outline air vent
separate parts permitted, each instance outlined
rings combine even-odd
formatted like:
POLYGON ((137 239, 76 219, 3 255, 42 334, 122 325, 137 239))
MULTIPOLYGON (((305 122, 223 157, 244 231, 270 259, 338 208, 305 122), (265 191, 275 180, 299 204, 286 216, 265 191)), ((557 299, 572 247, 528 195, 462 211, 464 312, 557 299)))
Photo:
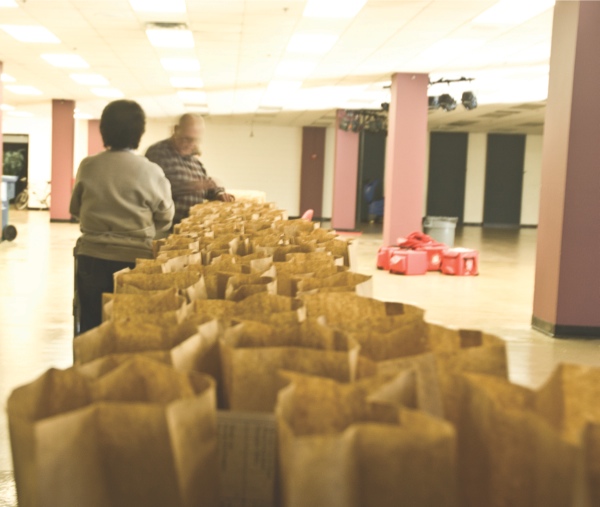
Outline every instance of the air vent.
POLYGON ((523 123, 519 124, 519 126, 528 127, 541 127, 545 124, 542 122, 531 122, 527 123, 523 123))
POLYGON ((499 110, 501 111, 497 111, 484 114, 480 115, 479 118, 502 118, 513 115, 519 113, 516 111, 507 111, 499 110))
POLYGON ((459 127, 471 125, 478 123, 477 121, 468 121, 464 120, 466 121, 457 121, 446 124, 449 126, 454 126, 459 127))
POLYGON ((146 24, 146 29, 156 29, 177 30, 187 30, 188 28, 185 23, 171 22, 151 22, 146 24))
POLYGON ((541 109, 545 107, 545 104, 535 103, 526 103, 516 106, 514 106, 513 109, 530 110, 536 110, 541 109))

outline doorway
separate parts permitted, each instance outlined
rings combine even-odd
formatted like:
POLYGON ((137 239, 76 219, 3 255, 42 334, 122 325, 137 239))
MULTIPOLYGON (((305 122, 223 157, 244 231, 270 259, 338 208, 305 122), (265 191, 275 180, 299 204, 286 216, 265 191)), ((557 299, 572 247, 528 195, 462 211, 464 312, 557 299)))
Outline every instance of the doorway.
POLYGON ((501 227, 520 227, 520 221, 526 135, 521 134, 489 134, 487 140, 486 173, 484 201, 484 226, 501 227))

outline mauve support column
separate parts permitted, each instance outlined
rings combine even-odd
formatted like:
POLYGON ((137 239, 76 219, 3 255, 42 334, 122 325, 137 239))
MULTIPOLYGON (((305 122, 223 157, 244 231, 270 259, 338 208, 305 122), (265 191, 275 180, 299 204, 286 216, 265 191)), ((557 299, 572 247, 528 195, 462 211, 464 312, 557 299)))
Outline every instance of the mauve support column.
POLYGON ((356 228, 356 209, 359 148, 359 134, 354 132, 339 130, 340 119, 344 116, 344 110, 337 110, 336 121, 334 168, 332 215, 332 229, 352 231, 356 228))
POLYGON ((74 117, 75 101, 55 99, 52 102, 52 154, 51 177, 51 197, 50 222, 68 222, 71 218, 69 211, 69 206, 73 182, 74 148, 74 117))
POLYGON ((105 150, 99 128, 100 120, 88 120, 88 156, 92 156, 97 154, 105 150))
POLYGON ((391 95, 388 117, 388 132, 386 148, 385 171, 383 238, 384 245, 395 245, 398 237, 403 237, 412 232, 421 230, 423 212, 427 137, 428 103, 427 93, 429 81, 428 74, 397 73, 392 76, 391 95))
MULTIPOLYGON (((0 161, 3 161, 3 135, 2 124, 3 126, 2 119, 2 109, 0 109, 0 161)), ((0 104, 3 104, 3 83, 0 79, 0 104)), ((3 173, 3 163, 0 162, 0 180, 3 173)), ((3 71, 3 63, 0 59, 0 76, 3 71)), ((0 233, 1 235, 1 230, 0 233)))
POLYGON ((300 215, 309 209, 314 210, 314 219, 322 219, 323 182, 324 170, 325 141, 326 129, 321 127, 304 127, 302 133, 301 183, 300 188, 300 215))
POLYGON ((597 55, 600 47, 600 2, 580 1, 561 2, 555 6, 550 65, 550 79, 545 121, 542 157, 542 173, 532 326, 548 335, 560 337, 600 337, 600 264, 597 259, 600 248, 600 123, 600 102, 598 98, 598 84, 600 80, 600 62, 597 55))

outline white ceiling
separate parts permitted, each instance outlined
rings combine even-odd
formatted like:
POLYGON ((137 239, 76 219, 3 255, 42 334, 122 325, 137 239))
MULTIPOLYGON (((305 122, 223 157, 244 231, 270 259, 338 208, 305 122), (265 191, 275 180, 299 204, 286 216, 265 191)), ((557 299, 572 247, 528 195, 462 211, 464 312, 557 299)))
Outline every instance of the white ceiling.
MULTIPOLYGON (((524 22, 487 25, 474 25, 473 20, 499 0, 369 0, 353 19, 322 19, 303 17, 306 0, 187 0, 186 14, 135 13, 128 0, 17 0, 17 8, 0 8, 0 24, 42 25, 60 39, 60 44, 21 43, 0 28, 0 61, 4 61, 4 72, 15 79, 14 83, 5 82, 4 103, 16 108, 3 114, 36 113, 53 98, 74 99, 80 112, 97 118, 108 100, 91 94, 90 87, 78 84, 69 77, 70 73, 99 73, 127 97, 141 103, 149 117, 174 117, 188 110, 199 110, 211 115, 212 121, 268 123, 282 125, 332 125, 335 108, 377 108, 389 99, 389 89, 385 87, 394 72, 429 72, 431 80, 467 77, 475 79, 465 88, 442 84, 431 87, 430 94, 453 93, 460 99, 461 90, 472 89, 479 99, 479 108, 467 112, 460 104, 455 111, 430 111, 430 130, 507 131, 538 133, 542 131, 547 84, 553 11, 551 7, 524 22), (302 80, 301 88, 286 95, 280 104, 267 99, 266 88, 277 75, 278 63, 291 58, 314 64, 314 70, 302 80), (194 49, 157 49, 150 44, 144 31, 148 22, 184 22, 194 32, 194 49), (334 33, 340 39, 325 55, 291 54, 287 49, 291 36, 298 33, 334 33), (186 106, 169 81, 171 76, 201 76, 206 97, 203 105, 186 106), (85 71, 55 68, 40 57, 42 53, 78 53, 91 67, 85 71), (201 66, 198 72, 166 72, 159 59, 168 56, 196 56, 201 66), (5 88, 11 84, 32 85, 43 93, 37 96, 17 95, 5 88), (470 47, 444 54, 444 50, 457 45, 470 47)), ((516 6, 528 4, 540 0, 521 0, 516 6)))

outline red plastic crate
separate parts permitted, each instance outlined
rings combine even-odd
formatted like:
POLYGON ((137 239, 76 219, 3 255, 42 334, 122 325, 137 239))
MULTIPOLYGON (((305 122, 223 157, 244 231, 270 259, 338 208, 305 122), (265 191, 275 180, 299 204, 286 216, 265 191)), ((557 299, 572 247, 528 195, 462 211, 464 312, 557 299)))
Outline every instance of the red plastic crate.
POLYGON ((416 249, 419 251, 423 251, 426 252, 428 259, 428 271, 439 271, 441 267, 444 252, 450 248, 446 245, 442 244, 437 244, 433 245, 425 245, 416 249))
POLYGON ((454 248, 444 251, 441 268, 442 273, 449 275, 462 276, 474 276, 478 275, 478 251, 473 249, 459 248, 454 248))
POLYGON ((423 275, 427 273, 428 263, 427 252, 421 251, 400 249, 397 251, 393 252, 390 258, 389 267, 389 273, 409 275, 423 275))
POLYGON ((383 246, 379 248, 377 256, 377 269, 389 270, 390 258, 394 251, 402 250, 396 246, 383 246))

